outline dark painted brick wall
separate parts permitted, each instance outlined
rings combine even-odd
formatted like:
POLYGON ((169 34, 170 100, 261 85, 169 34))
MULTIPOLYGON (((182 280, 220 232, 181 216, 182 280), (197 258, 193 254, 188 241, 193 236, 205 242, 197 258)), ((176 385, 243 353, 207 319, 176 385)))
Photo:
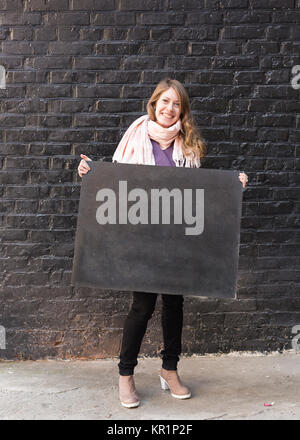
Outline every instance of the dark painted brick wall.
MULTIPOLYGON (((70 281, 81 179, 76 175, 80 152, 97 160, 111 155, 125 130, 134 119, 145 113, 146 103, 158 81, 167 75, 184 82, 189 93, 196 121, 208 143, 208 154, 204 167, 244 170, 249 176, 249 187, 244 193, 237 300, 187 298, 185 302, 185 321, 183 347, 184 353, 225 352, 232 350, 279 350, 291 347, 292 327, 300 322, 299 264, 300 258, 299 233, 299 161, 300 129, 299 106, 300 89, 291 86, 292 67, 300 64, 300 0, 0 0, 0 64, 6 68, 6 89, 1 90, 0 138, 1 158, 0 186, 1 202, 1 255, 0 325, 6 329, 6 349, 0 348, 0 358, 91 357, 118 356, 123 322, 130 304, 130 294, 70 287, 70 281)), ((157 355, 162 347, 159 302, 142 347, 142 354, 157 355)))

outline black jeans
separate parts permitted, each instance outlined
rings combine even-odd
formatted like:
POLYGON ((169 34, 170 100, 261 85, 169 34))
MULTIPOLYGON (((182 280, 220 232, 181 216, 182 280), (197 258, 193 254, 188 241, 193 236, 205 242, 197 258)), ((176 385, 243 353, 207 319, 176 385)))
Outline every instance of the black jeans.
MULTIPOLYGON (((154 311, 157 298, 157 294, 153 293, 134 292, 132 305, 128 315, 125 321, 120 355, 119 370, 119 374, 123 376, 133 375, 141 345, 144 336, 147 328, 147 324, 154 311)), ((176 370, 181 350, 181 340, 183 320, 183 295, 172 295, 162 294, 162 322, 164 345, 164 349, 161 353, 163 362, 162 367, 167 370, 176 370)))

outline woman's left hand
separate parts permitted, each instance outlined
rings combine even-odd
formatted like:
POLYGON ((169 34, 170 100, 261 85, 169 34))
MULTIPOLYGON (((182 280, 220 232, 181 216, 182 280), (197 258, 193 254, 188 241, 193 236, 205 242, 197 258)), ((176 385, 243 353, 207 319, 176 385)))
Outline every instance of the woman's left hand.
POLYGON ((245 188, 248 181, 248 176, 243 172, 242 171, 239 175, 239 179, 242 183, 243 184, 243 188, 245 188))

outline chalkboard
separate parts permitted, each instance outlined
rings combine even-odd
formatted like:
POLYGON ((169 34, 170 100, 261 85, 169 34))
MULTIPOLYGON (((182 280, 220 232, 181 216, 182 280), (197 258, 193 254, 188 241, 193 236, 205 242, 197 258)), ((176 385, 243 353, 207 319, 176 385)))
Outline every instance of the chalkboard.
POLYGON ((93 287, 115 291, 137 291, 194 296, 235 298, 239 250, 240 224, 242 197, 242 185, 238 178, 239 171, 235 171, 110 163, 100 162, 89 162, 91 170, 82 179, 73 264, 72 285, 93 287))

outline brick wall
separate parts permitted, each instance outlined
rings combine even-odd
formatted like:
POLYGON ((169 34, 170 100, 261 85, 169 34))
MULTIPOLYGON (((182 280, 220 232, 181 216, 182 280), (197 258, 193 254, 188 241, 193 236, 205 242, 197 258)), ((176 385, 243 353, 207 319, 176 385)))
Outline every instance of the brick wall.
MULTIPOLYGON (((124 319, 130 305, 130 294, 71 287, 70 283, 81 178, 76 175, 80 152, 97 160, 111 155, 125 130, 133 120, 145 112, 147 101, 158 81, 167 75, 184 82, 189 93, 196 121, 208 143, 209 152, 204 167, 243 170, 249 175, 249 187, 244 193, 237 300, 185 298, 184 353, 226 352, 230 350, 279 350, 291 347, 292 327, 300 323, 299 256, 299 105, 300 89, 291 86, 292 67, 300 64, 300 0, 0 0, 0 64, 6 68, 6 88, 0 90, 0 130, 1 170, 0 174, 1 254, 0 324, 6 331, 6 349, 0 348, 0 359, 36 359, 46 357, 105 357, 118 355, 124 319)), ((159 302, 145 338, 141 354, 157 355, 162 347, 159 302)))

